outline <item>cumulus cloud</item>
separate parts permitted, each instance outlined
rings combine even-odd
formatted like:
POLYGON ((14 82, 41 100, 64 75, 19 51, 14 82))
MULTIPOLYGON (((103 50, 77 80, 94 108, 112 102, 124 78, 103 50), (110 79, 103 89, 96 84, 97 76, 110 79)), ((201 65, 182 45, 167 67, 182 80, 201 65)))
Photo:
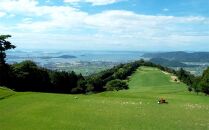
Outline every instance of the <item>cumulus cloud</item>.
POLYGON ((29 13, 35 13, 37 11, 36 6, 39 3, 35 0, 1 0, 0 3, 0 10, 4 10, 5 12, 9 12, 22 13, 26 11, 29 13))
MULTIPOLYGON (((88 25, 92 25, 91 26, 100 30, 108 32, 108 31, 121 33, 122 34, 132 34, 132 33, 145 35, 145 37, 148 35, 159 35, 159 33, 166 33, 171 32, 170 33, 183 30, 187 27, 183 27, 185 23, 186 25, 197 24, 206 24, 209 20, 208 18, 202 17, 191 16, 187 17, 181 17, 167 16, 163 16, 143 15, 134 13, 130 11, 117 10, 113 10, 111 11, 107 11, 93 15, 89 16, 85 19, 85 23, 88 25)), ((189 30, 184 30, 187 31, 189 30)))
POLYGON ((69 3, 79 3, 83 2, 92 4, 94 6, 98 6, 112 4, 120 1, 122 0, 64 0, 64 2, 69 3))
MULTIPOLYGON (((90 15, 89 13, 68 5, 53 6, 41 5, 37 0, 0 0, 0 17, 13 15, 12 19, 16 16, 21 16, 22 19, 14 23, 10 26, 0 23, 0 30, 6 32, 11 32, 16 35, 20 32, 26 34, 29 32, 37 38, 39 34, 46 34, 42 41, 44 42, 48 41, 49 44, 57 40, 49 40, 56 37, 61 42, 79 43, 82 45, 88 41, 93 46, 97 44, 109 46, 110 44, 118 46, 119 45, 126 47, 130 45, 135 48, 139 47, 163 45, 173 47, 183 43, 185 45, 196 42, 204 42, 209 39, 209 18, 201 16, 186 16, 182 17, 157 15, 145 15, 125 10, 109 10, 90 15), (196 26, 204 26, 204 29, 197 29, 196 26), (60 33, 64 34, 66 35, 55 35, 60 33)), ((94 5, 105 4, 106 0, 87 0, 85 1, 91 3, 94 5)), ((82 0, 65 0, 65 2, 79 2, 82 0)), ((108 0, 108 1, 113 3, 119 0, 108 0)), ((31 36, 32 40, 35 37, 31 36)))
POLYGON ((78 9, 68 6, 45 6, 39 5, 38 1, 34 0, 16 0, 18 1, 10 0, 4 0, 0 1, 0 10, 7 12, 8 14, 19 15, 23 17, 23 21, 16 23, 16 28, 22 30, 30 30, 38 32, 39 31, 44 31, 48 29, 56 28, 61 27, 75 27, 75 26, 80 24, 82 20, 87 14, 87 13, 78 10, 78 9), (38 18, 39 19, 34 21, 30 18, 30 22, 28 18, 28 17, 34 17, 38 18))

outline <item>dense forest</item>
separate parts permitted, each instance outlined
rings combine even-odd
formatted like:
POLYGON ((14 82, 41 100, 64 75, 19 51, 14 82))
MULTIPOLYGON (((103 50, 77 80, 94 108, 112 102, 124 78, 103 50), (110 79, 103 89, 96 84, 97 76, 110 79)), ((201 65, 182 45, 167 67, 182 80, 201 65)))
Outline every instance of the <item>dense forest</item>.
POLYGON ((188 72, 182 69, 178 71, 159 65, 153 63, 148 61, 141 60, 129 63, 123 64, 118 65, 110 69, 103 71, 99 73, 84 77, 80 74, 76 74, 75 72, 54 71, 43 68, 38 66, 32 61, 23 61, 23 62, 10 65, 5 62, 6 54, 6 50, 12 49, 16 48, 6 39, 12 36, 8 35, 1 35, 0 38, 0 86, 5 86, 12 89, 16 91, 28 91, 41 92, 64 93, 75 93, 73 94, 82 93, 94 93, 106 91, 116 91, 124 89, 128 89, 127 81, 129 76, 133 74, 137 69, 138 67, 143 66, 155 67, 161 69, 159 70, 165 71, 171 73, 175 75, 183 82, 188 85, 188 90, 197 92, 197 94, 200 92, 204 92, 206 95, 209 94, 209 68, 205 71, 201 77, 196 77, 188 72))

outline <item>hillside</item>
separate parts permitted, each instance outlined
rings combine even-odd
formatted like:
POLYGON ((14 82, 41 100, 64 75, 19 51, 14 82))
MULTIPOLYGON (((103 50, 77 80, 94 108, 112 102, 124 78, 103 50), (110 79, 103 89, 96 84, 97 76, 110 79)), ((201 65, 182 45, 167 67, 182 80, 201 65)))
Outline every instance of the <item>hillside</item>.
POLYGON ((169 60, 161 58, 154 58, 150 59, 150 62, 161 65, 161 66, 172 67, 194 67, 192 65, 188 65, 180 62, 178 61, 173 60, 169 60))
POLYGON ((2 87, 0 87, 0 100, 8 98, 13 95, 15 94, 15 92, 9 89, 2 87))
POLYGON ((208 113, 209 109, 209 97, 187 92, 187 87, 183 84, 172 81, 171 75, 155 68, 141 67, 129 78, 129 90, 125 90, 112 92, 105 92, 97 94, 87 95, 52 94, 42 93, 31 93, 33 92, 18 93, 14 96, 1 100, 0 101, 0 125, 2 130, 19 129, 23 130, 26 129, 38 129, 42 130, 53 129, 77 129, 75 130, 84 129, 105 129, 103 130, 112 129, 128 129, 132 130, 145 129, 159 129, 163 130, 174 129, 182 129, 186 130, 197 129, 209 129, 208 113), (158 99, 162 97, 164 98, 170 103, 162 105, 157 104, 158 99))
POLYGON ((162 58, 170 60, 174 60, 182 62, 209 62, 209 52, 195 52, 191 53, 179 51, 175 52, 171 52, 157 53, 146 53, 141 57, 150 58, 162 58))

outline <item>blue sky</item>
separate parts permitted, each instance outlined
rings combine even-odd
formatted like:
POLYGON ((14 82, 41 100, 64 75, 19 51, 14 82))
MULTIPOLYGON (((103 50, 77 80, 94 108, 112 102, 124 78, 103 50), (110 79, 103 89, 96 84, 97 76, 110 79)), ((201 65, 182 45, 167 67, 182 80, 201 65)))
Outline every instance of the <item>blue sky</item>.
POLYGON ((10 34, 13 36, 10 40, 20 49, 54 49, 77 50, 122 50, 145 51, 174 51, 178 50, 195 51, 209 51, 209 0, 0 0, 0 34, 10 34))

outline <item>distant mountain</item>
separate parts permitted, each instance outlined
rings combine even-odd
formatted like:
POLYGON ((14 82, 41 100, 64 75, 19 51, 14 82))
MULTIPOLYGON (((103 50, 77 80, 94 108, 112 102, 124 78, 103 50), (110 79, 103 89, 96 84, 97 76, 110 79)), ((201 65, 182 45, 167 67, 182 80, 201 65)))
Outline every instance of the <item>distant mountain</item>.
POLYGON ((150 58, 161 58, 169 60, 173 60, 181 62, 209 62, 209 52, 195 52, 191 53, 179 51, 180 52, 172 52, 156 53, 146 53, 141 57, 150 58))
POLYGON ((60 55, 62 56, 51 57, 53 56, 49 56, 39 57, 45 59, 58 58, 69 59, 78 58, 76 56, 68 55, 60 55))
POLYGON ((69 58, 78 58, 76 56, 68 55, 62 55, 55 58, 66 58, 64 59, 69 58))
POLYGON ((150 58, 150 62, 164 66, 169 67, 194 67, 194 65, 189 65, 182 63, 178 61, 173 60, 169 60, 161 58, 152 58, 151 60, 150 58))

